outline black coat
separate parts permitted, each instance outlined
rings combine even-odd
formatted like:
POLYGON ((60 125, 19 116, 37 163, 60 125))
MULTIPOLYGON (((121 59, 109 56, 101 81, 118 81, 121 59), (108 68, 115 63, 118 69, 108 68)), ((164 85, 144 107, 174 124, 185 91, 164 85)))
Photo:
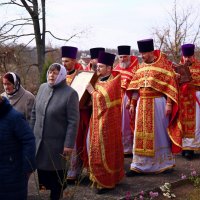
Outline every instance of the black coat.
POLYGON ((27 122, 24 118, 23 115, 12 108, 7 99, 4 98, 3 102, 0 105, 0 200, 25 200, 27 197, 27 190, 28 180, 27 175, 35 170, 35 139, 33 134, 27 122))

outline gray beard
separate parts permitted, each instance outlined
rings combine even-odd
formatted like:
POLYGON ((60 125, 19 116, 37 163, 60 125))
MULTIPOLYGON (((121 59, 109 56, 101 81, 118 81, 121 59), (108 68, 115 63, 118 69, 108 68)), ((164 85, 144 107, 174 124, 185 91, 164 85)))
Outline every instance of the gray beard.
POLYGON ((124 62, 120 63, 120 68, 125 69, 129 67, 130 63, 130 61, 126 62, 124 62))

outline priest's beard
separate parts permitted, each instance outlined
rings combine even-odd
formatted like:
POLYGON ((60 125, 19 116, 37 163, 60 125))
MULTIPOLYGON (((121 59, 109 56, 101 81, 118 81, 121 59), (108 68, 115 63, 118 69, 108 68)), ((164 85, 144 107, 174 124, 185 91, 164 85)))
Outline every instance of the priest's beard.
POLYGON ((129 67, 130 63, 130 61, 126 62, 124 62, 120 63, 120 67, 123 69, 125 69, 129 67))

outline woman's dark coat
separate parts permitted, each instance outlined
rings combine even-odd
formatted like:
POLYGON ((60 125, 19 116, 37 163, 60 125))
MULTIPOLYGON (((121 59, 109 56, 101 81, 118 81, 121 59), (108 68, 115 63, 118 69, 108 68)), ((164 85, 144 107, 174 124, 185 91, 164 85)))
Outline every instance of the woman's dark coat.
POLYGON ((27 197, 27 193, 28 175, 35 170, 35 139, 33 133, 23 115, 14 109, 13 109, 6 98, 3 98, 3 102, 0 102, 0 200, 25 200, 27 197))

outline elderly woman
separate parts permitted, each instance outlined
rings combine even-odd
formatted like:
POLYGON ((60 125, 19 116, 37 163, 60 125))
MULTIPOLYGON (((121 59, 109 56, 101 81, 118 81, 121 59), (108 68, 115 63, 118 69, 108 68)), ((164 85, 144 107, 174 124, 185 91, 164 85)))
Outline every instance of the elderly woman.
POLYGON ((34 104, 35 98, 33 94, 23 88, 21 85, 19 76, 16 73, 12 72, 7 72, 3 77, 3 85, 5 92, 1 94, 4 96, 8 99, 10 103, 15 109, 23 114, 26 119, 27 120, 29 121, 30 119, 32 108, 34 104))
POLYGON ((36 97, 36 102, 33 108, 31 119, 31 126, 33 127, 36 140, 36 163, 38 171, 38 175, 40 187, 44 187, 51 190, 51 194, 50 195, 52 200, 58 200, 62 195, 62 191, 65 187, 64 181, 66 172, 66 161, 63 157, 72 152, 74 145, 79 123, 79 102, 78 95, 76 91, 66 84, 66 71, 65 67, 57 63, 53 63, 49 68, 47 72, 47 83, 42 84, 39 89, 38 93, 36 97))
POLYGON ((29 126, 27 121, 24 119, 23 115, 14 109, 13 109, 8 100, 4 97, 0 97, 0 200, 27 200, 27 193, 28 179, 30 175, 35 169, 35 139, 32 131, 29 126))

